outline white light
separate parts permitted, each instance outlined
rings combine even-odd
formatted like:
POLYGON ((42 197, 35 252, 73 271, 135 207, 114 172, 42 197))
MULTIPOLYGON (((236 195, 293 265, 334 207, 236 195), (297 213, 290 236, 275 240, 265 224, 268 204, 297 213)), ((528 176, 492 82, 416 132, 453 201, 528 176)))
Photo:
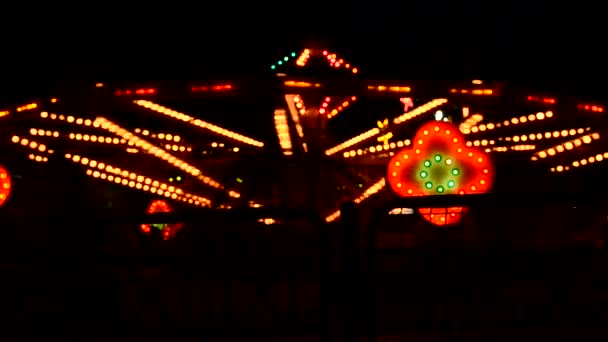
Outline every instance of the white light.
POLYGON ((435 118, 436 121, 440 121, 444 119, 443 112, 440 110, 439 110, 434 114, 435 118))

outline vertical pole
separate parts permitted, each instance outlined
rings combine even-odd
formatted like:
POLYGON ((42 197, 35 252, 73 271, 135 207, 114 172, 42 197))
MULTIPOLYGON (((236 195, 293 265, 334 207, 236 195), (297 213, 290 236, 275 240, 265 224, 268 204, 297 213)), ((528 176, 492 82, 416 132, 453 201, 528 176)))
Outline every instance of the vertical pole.
POLYGON ((361 274, 358 272, 360 259, 359 254, 359 247, 361 241, 359 231, 359 213, 353 202, 346 202, 341 209, 341 248, 342 270, 339 285, 337 292, 340 296, 340 306, 338 312, 342 319, 342 331, 347 342, 357 342, 359 337, 359 321, 363 307, 361 305, 362 301, 361 294, 361 274))

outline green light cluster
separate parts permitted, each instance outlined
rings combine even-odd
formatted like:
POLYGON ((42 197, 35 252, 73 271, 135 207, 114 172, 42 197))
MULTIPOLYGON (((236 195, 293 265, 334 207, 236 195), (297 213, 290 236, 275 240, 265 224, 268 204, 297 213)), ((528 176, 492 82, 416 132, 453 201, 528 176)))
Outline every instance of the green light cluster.
MULTIPOLYGON (((456 176, 460 175, 460 171, 457 167, 452 167, 453 163, 453 160, 449 158, 445 159, 441 154, 435 154, 432 159, 439 167, 446 168, 450 168, 450 176, 456 176)), ((426 169, 433 167, 433 162, 430 160, 423 161, 424 169, 419 172, 419 177, 425 180, 424 187, 429 190, 433 189, 434 187, 433 181, 429 180, 430 175, 431 171, 426 169)), ((440 194, 446 192, 446 187, 450 189, 456 187, 457 182, 453 179, 448 179, 446 186, 442 185, 436 185, 435 190, 440 194)))
POLYGON ((291 56, 287 56, 282 59, 281 59, 276 63, 272 65, 271 64, 271 69, 274 70, 276 69, 277 65, 279 66, 283 64, 285 62, 289 61, 290 57, 292 57, 290 58, 296 57, 297 54, 294 52, 293 52, 289 55, 291 56))

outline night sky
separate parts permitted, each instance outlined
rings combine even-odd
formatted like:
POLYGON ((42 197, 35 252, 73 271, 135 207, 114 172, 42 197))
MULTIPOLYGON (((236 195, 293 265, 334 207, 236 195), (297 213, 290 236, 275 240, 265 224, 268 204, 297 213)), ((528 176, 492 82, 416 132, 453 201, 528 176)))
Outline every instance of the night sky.
POLYGON ((293 1, 275 5, 227 3, 221 5, 210 3, 190 8, 164 5, 155 7, 150 5, 115 7, 76 6, 3 12, 3 28, 0 32, 3 64, 0 101, 31 94, 42 95, 52 86, 60 82, 197 78, 214 77, 265 76, 269 64, 286 52, 316 43, 347 56, 371 77, 417 79, 504 79, 516 81, 536 88, 561 91, 576 95, 588 95, 602 100, 608 88, 603 80, 606 75, 604 48, 605 41, 600 10, 578 4, 562 8, 551 2, 475 2, 419 1, 376 5, 380 2, 351 4, 293 1))

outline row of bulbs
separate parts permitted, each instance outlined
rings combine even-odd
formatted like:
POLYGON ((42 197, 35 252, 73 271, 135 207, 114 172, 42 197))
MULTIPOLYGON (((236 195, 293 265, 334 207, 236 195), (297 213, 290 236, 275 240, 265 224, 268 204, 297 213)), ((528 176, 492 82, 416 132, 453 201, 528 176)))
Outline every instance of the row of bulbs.
POLYGON ((39 135, 37 136, 59 137, 59 133, 58 131, 54 131, 46 130, 46 131, 41 129, 31 128, 29 132, 30 134, 34 136, 39 135))
POLYGON ((300 87, 305 88, 314 87, 318 88, 322 85, 319 83, 313 83, 301 81, 285 81, 284 84, 289 87, 300 87))
POLYGON ((26 105, 18 107, 16 110, 18 111, 16 112, 22 112, 22 111, 34 109, 38 107, 39 106, 35 103, 31 103, 26 105))
POLYGON ((385 91, 406 93, 411 91, 411 87, 403 86, 383 86, 385 85, 371 86, 372 85, 368 86, 368 90, 374 90, 382 92, 385 91))
MULTIPOLYGON (((114 167, 108 164, 77 155, 66 154, 65 158, 73 162, 91 168, 87 170, 87 175, 108 180, 120 184, 141 190, 150 192, 158 195, 177 199, 182 196, 186 199, 186 194, 180 189, 175 187, 129 171, 114 167)), ((208 199, 194 195, 189 194, 188 198, 191 198, 195 201, 202 205, 208 205, 212 202, 208 199)))
POLYGON ((469 147, 474 146, 476 147, 481 146, 494 145, 496 141, 492 140, 488 140, 484 139, 483 140, 467 141, 465 145, 469 147))
MULTIPOLYGON (((592 156, 575 161, 573 161, 571 165, 574 167, 585 166, 589 164, 592 164, 596 162, 601 162, 605 160, 608 160, 608 152, 604 152, 603 154, 597 154, 594 156, 592 156)), ((554 171, 560 172, 569 170, 569 166, 565 166, 565 167, 561 165, 551 169, 552 173, 554 171)))
POLYGON ((540 112, 536 114, 531 114, 527 116, 522 116, 518 118, 513 118, 505 121, 501 123, 494 123, 482 124, 477 127, 472 127, 468 130, 463 131, 464 134, 467 134, 481 132, 488 130, 492 130, 495 128, 499 128, 504 125, 506 127, 512 124, 514 125, 522 123, 531 122, 538 120, 542 120, 553 117, 553 112, 547 111, 546 113, 540 112))
POLYGON ((350 139, 340 144, 325 151, 325 154, 329 156, 349 147, 353 146, 380 133, 380 128, 374 128, 350 139))
POLYGON ((365 149, 360 149, 348 151, 343 154, 344 158, 346 158, 364 155, 370 153, 374 153, 391 150, 396 148, 400 148, 411 145, 411 141, 408 139, 402 141, 392 142, 389 144, 373 146, 365 149))
MULTIPOLYGON (((557 131, 540 133, 535 134, 533 133, 527 135, 525 134, 517 136, 507 137, 499 137, 498 140, 503 141, 501 140, 517 142, 521 141, 524 142, 528 140, 537 140, 555 138, 571 136, 584 133, 585 129, 580 128, 578 129, 574 129, 557 131)), ((591 130, 588 127, 587 130, 591 130)))
POLYGON ((200 170, 180 159, 173 156, 162 149, 155 146, 129 132, 105 118, 99 117, 95 121, 100 124, 102 128, 120 136, 128 142, 132 142, 136 146, 153 155, 163 160, 201 180, 205 184, 217 188, 223 188, 219 183, 209 177, 202 175, 200 170))
POLYGON ((305 108, 303 100, 299 96, 287 95, 286 96, 289 105, 290 96, 293 96, 292 100, 291 105, 288 106, 289 108, 292 119, 295 125, 296 131, 298 135, 302 141, 304 151, 307 152, 307 144, 303 141, 304 135, 303 127, 300 121, 300 117, 296 111, 293 107, 294 104, 299 110, 301 115, 305 113, 305 108))
POLYGON ((280 145, 285 155, 292 155, 292 144, 289 132, 289 128, 286 114, 285 110, 277 109, 274 113, 274 118, 275 126, 279 140, 280 145))
POLYGON ((494 147, 491 149, 486 149, 486 152, 492 152, 490 151, 499 152, 506 152, 510 150, 513 151, 527 151, 536 149, 536 145, 513 145, 515 146, 511 146, 505 147, 507 146, 499 147, 494 147))
POLYGON ((305 49, 298 58, 296 62, 297 65, 302 67, 305 66, 305 65, 310 57, 310 51, 309 49, 305 49))
POLYGON ((471 129, 475 127, 479 122, 483 120, 483 115, 479 114, 475 114, 469 117, 468 116, 468 112, 469 112, 468 108, 463 108, 463 116, 467 119, 459 125, 459 129, 463 134, 467 134, 471 132, 471 129))
POLYGON ((275 64, 271 65, 271 69, 273 70, 276 69, 277 65, 281 66, 284 62, 288 62, 290 58, 291 57, 295 57, 297 53, 293 52, 288 56, 286 56, 279 60, 275 64))
MULTIPOLYGON (((70 133, 68 138, 72 139, 104 143, 125 144, 127 140, 123 139, 91 135, 70 133)), ((81 125, 99 127, 99 125, 89 119, 76 118, 72 116, 67 116, 62 115, 50 114, 50 118, 64 120, 70 123, 74 123, 81 125)), ((160 139, 164 139, 171 141, 179 142, 182 138, 179 136, 170 134, 160 133, 158 134, 152 134, 152 138, 157 137, 160 139)), ((176 145, 165 145, 165 148, 169 150, 184 152, 186 151, 190 152, 192 149, 188 147, 176 145)), ((151 133, 147 130, 142 130, 136 127, 135 132, 140 133, 147 136, 151 133)), ((49 114, 46 112, 41 112, 41 118, 48 118, 49 114)), ((53 134, 54 138, 59 136, 59 132, 54 132, 53 134)), ((133 149, 129 149, 127 152, 132 153, 138 152, 133 149)), ((32 127, 29 134, 36 135, 32 127)), ((37 130, 37 134, 42 135, 41 130, 37 130)), ((134 144, 130 141, 129 146, 134 146, 134 144)), ((50 131, 47 131, 47 137, 50 131)))
POLYGON ((44 156, 37 155, 33 154, 29 154, 28 158, 37 162, 48 162, 48 157, 44 156))
POLYGON ((73 116, 58 115, 53 113, 49 114, 48 112, 41 112, 40 116, 42 117, 40 118, 49 118, 53 120, 58 119, 63 121, 67 121, 69 123, 75 123, 79 125, 92 126, 96 128, 99 128, 99 124, 95 124, 95 122, 89 119, 77 118, 73 116))
POLYGON ((534 161, 539 159, 537 158, 545 158, 549 156, 553 156, 557 154, 557 153, 561 153, 567 150, 571 150, 579 147, 584 144, 590 144, 594 140, 598 140, 600 137, 599 133, 592 133, 573 140, 568 141, 536 153, 530 158, 534 161))
POLYGON ((320 107, 319 112, 321 114, 325 114, 329 105, 329 103, 331 99, 330 97, 326 97, 320 107))
MULTIPOLYGON (((386 186, 386 180, 384 177, 378 181, 368 188, 358 197, 354 201, 354 203, 359 204, 371 196, 377 193, 381 190, 386 186)), ((329 223, 333 221, 340 217, 342 211, 338 210, 325 217, 325 221, 329 223)))
MULTIPOLYGON (((303 101, 300 97, 296 95, 297 96, 293 96, 292 101, 293 101, 295 106, 299 112, 299 114, 303 115, 306 113, 306 109, 303 101)), ((288 96, 290 95, 285 95, 288 96)))
MULTIPOLYGON (((330 65, 330 66, 338 68, 343 65, 346 69, 350 69, 351 65, 347 63, 345 63, 343 59, 337 59, 337 55, 335 54, 331 54, 327 51, 323 51, 323 55, 326 56, 327 59, 330 65)), ((351 68, 352 73, 357 73, 358 69, 353 67, 352 70, 351 68)))
MULTIPOLYGON (((350 104, 347 99, 347 101, 345 101, 340 105, 336 108, 332 110, 328 115, 327 113, 327 118, 330 119, 334 117, 340 112, 344 109, 350 104)), ((352 96, 350 100, 354 102, 355 101, 357 100, 356 96, 352 96)))
POLYGON ((182 121, 186 122, 199 127, 208 129, 216 133, 238 141, 258 147, 264 147, 263 143, 217 126, 192 117, 182 113, 145 100, 138 100, 134 103, 143 107, 182 121))
POLYGON ((493 93, 494 93, 492 89, 459 89, 461 90, 455 89, 451 89, 450 92, 453 93, 469 94, 478 95, 493 95, 493 93))
POLYGON ((39 143, 35 141, 31 141, 26 138, 21 138, 18 136, 13 136, 11 140, 14 143, 19 143, 23 146, 26 146, 32 149, 38 150, 40 152, 46 152, 52 155, 53 151, 54 150, 48 150, 47 146, 43 144, 39 143))
POLYGON ((415 117, 425 113, 436 107, 437 107, 447 102, 447 99, 435 99, 408 112, 394 119, 394 124, 399 124, 414 118, 415 117))
POLYGON ((533 102, 538 102, 550 104, 555 104, 556 102, 556 100, 551 98, 542 98, 535 96, 529 96, 528 95, 527 100, 533 102))
POLYGON ((159 133, 155 134, 146 129, 142 130, 141 128, 135 128, 134 132, 138 134, 141 134, 145 136, 149 136, 149 135, 153 138, 157 138, 163 140, 178 142, 180 142, 181 138, 179 135, 175 135, 168 133, 159 133))

